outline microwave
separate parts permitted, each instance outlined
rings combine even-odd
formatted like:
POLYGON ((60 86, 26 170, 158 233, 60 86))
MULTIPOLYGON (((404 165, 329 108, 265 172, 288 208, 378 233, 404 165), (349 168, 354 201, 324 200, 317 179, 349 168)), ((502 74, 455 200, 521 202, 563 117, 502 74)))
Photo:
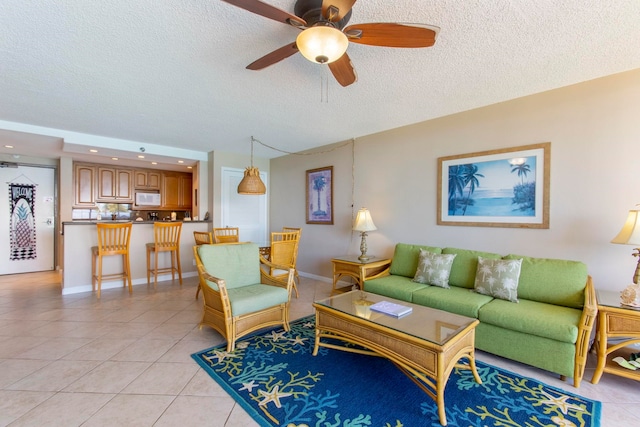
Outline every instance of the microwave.
POLYGON ((161 197, 160 193, 140 192, 135 193, 135 202, 136 206, 161 206, 161 197))

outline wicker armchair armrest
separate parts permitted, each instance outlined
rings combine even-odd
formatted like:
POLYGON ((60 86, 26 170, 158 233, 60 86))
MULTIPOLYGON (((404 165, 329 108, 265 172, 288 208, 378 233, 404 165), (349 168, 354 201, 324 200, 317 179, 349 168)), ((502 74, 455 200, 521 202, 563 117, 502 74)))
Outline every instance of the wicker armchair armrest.
POLYGON ((266 267, 266 271, 264 268, 260 268, 261 274, 261 282, 264 284, 276 286, 284 288, 291 292, 293 284, 295 269, 285 265, 275 264, 268 260, 264 256, 260 255, 260 263, 266 267), (286 271, 286 276, 283 274, 276 276, 269 274, 269 271, 279 270, 286 271))

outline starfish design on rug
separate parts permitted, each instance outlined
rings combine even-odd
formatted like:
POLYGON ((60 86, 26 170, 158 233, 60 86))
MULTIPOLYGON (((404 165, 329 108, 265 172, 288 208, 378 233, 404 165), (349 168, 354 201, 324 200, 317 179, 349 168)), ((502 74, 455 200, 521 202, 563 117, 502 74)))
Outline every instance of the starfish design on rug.
POLYGON ((551 406, 556 406, 560 409, 562 413, 566 415, 570 409, 580 412, 585 412, 584 408, 578 406, 567 402, 570 396, 564 395, 557 397, 555 397, 541 389, 541 393, 543 394, 548 398, 545 400, 541 400, 540 403, 545 404, 551 406))
POLYGON ((247 390, 250 392, 252 392, 254 388, 259 386, 259 384, 256 384, 254 379, 249 382, 243 383, 243 387, 239 389, 240 391, 243 390, 247 390))
POLYGON ((279 390, 279 385, 275 385, 271 391, 272 392, 267 392, 262 390, 258 390, 258 394, 265 398, 261 401, 259 403, 260 406, 266 406, 266 404, 270 402, 274 402, 274 403, 277 408, 281 408, 280 398, 287 397, 292 395, 292 393, 281 393, 279 390))
POLYGON ((307 322, 303 324, 303 327, 308 328, 315 328, 315 323, 311 322, 307 322))
POLYGON ((292 345, 304 345, 304 343, 307 339, 308 338, 303 338, 299 336, 289 340, 294 344, 292 345))
POLYGON ((272 331, 271 335, 271 339, 275 342, 277 342, 285 338, 284 336, 286 332, 284 331, 279 332, 273 331, 272 331))
POLYGON ((213 363, 214 363, 212 360, 215 359, 215 363, 220 363, 221 362, 227 358, 234 357, 239 357, 239 356, 227 351, 219 351, 215 350, 213 356, 204 356, 204 357, 208 362, 213 363))

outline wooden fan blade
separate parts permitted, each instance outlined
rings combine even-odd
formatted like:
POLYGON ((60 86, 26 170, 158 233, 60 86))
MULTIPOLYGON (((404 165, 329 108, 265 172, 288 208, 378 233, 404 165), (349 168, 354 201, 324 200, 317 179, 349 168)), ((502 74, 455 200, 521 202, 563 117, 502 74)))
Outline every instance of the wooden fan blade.
POLYGON ((349 26, 344 29, 344 33, 348 36, 350 42, 376 46, 411 48, 430 47, 435 43, 439 28, 423 24, 376 23, 370 23, 366 24, 357 24, 349 26))
POLYGON ((351 9, 356 0, 323 0, 322 5, 322 16, 332 22, 337 22, 341 20, 351 9))
POLYGON ((264 17, 295 26, 306 26, 306 21, 303 19, 278 8, 262 2, 258 0, 223 0, 223 1, 233 5, 264 17))
POLYGON ((250 70, 261 70, 282 60, 285 59, 298 52, 298 49, 295 43, 291 43, 280 48, 264 56, 250 64, 246 68, 250 70))
POLYGON ((328 64, 329 67, 332 73, 338 82, 344 87, 348 86, 352 84, 357 81, 357 76, 355 70, 351 61, 346 52, 341 58, 333 62, 328 64))

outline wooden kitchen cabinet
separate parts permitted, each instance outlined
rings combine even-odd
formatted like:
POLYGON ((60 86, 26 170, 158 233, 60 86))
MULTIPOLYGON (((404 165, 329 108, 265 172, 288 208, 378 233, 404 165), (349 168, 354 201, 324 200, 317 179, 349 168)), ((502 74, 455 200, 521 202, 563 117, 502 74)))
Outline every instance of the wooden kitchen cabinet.
POLYGON ((145 170, 134 170, 134 185, 135 189, 154 190, 161 190, 161 173, 157 171, 145 170))
POLYGON ((192 210, 192 175, 187 173, 171 172, 162 172, 162 183, 161 196, 162 204, 161 208, 171 209, 192 210))
POLYGON ((79 164, 74 164, 74 187, 75 191, 74 202, 74 206, 79 208, 94 207, 96 200, 96 191, 97 187, 96 180, 96 167, 91 165, 79 164))
POLYGON ((133 203, 132 179, 133 175, 133 170, 129 169, 123 169, 104 167, 98 166, 97 173, 98 193, 96 199, 97 202, 115 203, 133 203))

